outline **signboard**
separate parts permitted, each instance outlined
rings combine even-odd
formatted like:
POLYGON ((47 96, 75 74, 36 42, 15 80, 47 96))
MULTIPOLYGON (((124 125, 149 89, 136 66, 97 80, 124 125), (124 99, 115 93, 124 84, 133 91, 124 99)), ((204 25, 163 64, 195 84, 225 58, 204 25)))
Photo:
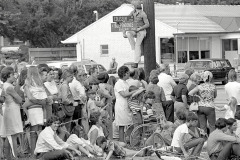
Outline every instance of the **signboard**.
POLYGON ((122 32, 123 30, 130 31, 136 31, 137 27, 137 23, 135 22, 126 22, 118 24, 116 23, 111 23, 111 32, 122 32))
POLYGON ((113 16, 113 22, 133 22, 134 21, 134 17, 132 16, 113 16))

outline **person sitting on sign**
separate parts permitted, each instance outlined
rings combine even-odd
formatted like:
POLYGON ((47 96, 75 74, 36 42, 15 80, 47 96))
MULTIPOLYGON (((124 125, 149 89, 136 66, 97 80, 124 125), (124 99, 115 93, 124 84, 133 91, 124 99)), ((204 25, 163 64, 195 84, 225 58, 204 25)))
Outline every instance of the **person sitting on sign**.
POLYGON ((108 72, 109 74, 113 74, 117 73, 117 69, 118 63, 117 63, 115 58, 113 56, 112 61, 111 63, 110 61, 110 66, 108 72))
POLYGON ((143 40, 146 35, 146 28, 150 27, 149 26, 149 22, 146 14, 142 9, 141 3, 138 1, 136 0, 132 2, 134 9, 130 14, 129 16, 133 16, 134 18, 134 22, 137 23, 137 27, 136 31, 128 31, 124 30, 123 34, 124 38, 128 38, 130 44, 132 49, 132 51, 134 54, 134 63, 135 63, 134 67, 137 68, 139 63, 141 59, 141 44, 143 40), (136 41, 133 39, 136 38, 136 41))

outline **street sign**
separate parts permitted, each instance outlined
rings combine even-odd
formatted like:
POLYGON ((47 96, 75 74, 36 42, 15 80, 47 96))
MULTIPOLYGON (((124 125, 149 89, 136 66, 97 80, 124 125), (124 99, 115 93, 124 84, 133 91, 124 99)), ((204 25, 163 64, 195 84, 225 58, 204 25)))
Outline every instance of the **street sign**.
POLYGON ((137 23, 135 22, 126 22, 118 24, 116 23, 111 23, 111 32, 122 32, 123 30, 130 31, 136 31, 137 27, 137 23))
POLYGON ((133 22, 134 21, 134 17, 132 16, 113 16, 113 22, 133 22))

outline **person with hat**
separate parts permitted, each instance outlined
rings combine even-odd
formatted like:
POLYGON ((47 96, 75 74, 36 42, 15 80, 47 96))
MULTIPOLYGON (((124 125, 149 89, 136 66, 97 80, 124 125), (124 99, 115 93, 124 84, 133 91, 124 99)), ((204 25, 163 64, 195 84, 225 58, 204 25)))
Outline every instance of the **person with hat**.
POLYGON ((110 66, 108 72, 109 74, 113 74, 117 73, 117 69, 118 63, 117 64, 116 60, 114 56, 112 59, 112 62, 110 62, 110 66))
POLYGON ((200 128, 204 130, 207 134, 207 123, 208 121, 210 132, 211 133, 215 128, 215 120, 216 122, 215 108, 214 99, 215 99, 217 95, 217 91, 216 87, 212 82, 213 74, 209 71, 205 71, 202 76, 204 83, 201 84, 197 86, 188 93, 190 94, 188 95, 193 96, 198 93, 200 97, 200 101, 198 103, 198 112, 197 112, 199 119, 200 128))
POLYGON ((179 76, 179 81, 178 85, 174 87, 172 93, 171 92, 171 97, 174 102, 174 109, 176 112, 182 109, 183 109, 187 110, 188 106, 187 102, 188 92, 186 84, 187 84, 189 77, 187 74, 184 73, 179 76))
POLYGON ((142 8, 141 4, 139 0, 134 0, 133 2, 132 0, 132 4, 134 8, 134 9, 130 14, 129 16, 133 16, 134 20, 134 21, 137 25, 137 27, 136 31, 125 31, 124 29, 123 36, 124 38, 128 38, 129 42, 131 46, 132 51, 134 54, 134 67, 137 68, 139 63, 141 59, 141 44, 146 35, 146 29, 150 26, 149 23, 146 13, 142 10, 142 8), (135 40, 134 38, 136 38, 136 42, 135 40))

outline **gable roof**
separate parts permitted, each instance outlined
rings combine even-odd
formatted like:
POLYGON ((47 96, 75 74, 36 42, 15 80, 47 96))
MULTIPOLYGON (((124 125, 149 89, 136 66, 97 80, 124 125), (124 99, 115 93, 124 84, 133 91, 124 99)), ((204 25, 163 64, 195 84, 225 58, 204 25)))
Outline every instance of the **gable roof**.
POLYGON ((188 5, 157 5, 159 4, 155 5, 155 18, 181 31, 186 33, 193 32, 221 32, 225 31, 222 27, 215 22, 204 16, 194 7, 196 6, 188 5))
POLYGON ((120 10, 126 7, 131 8, 132 8, 130 4, 124 4, 122 5, 116 9, 106 15, 98 20, 89 25, 81 30, 70 37, 63 41, 60 42, 63 43, 76 43, 76 41, 78 41, 79 37, 78 39, 78 35, 85 31, 85 30, 89 29, 94 25, 95 25, 106 18, 113 15, 113 14, 119 10, 120 10))
MULTIPOLYGON (((155 20, 157 20, 164 24, 176 29, 177 32, 184 33, 211 33, 230 32, 239 31, 240 27, 240 6, 220 5, 164 5, 155 3, 155 20)), ((128 4, 124 4, 119 7, 105 16, 86 27, 72 36, 61 42, 64 43, 76 43, 80 34, 86 30, 91 28, 91 26, 95 25, 99 22, 107 17, 112 16, 116 12, 127 7, 129 8, 131 6, 128 4)))

